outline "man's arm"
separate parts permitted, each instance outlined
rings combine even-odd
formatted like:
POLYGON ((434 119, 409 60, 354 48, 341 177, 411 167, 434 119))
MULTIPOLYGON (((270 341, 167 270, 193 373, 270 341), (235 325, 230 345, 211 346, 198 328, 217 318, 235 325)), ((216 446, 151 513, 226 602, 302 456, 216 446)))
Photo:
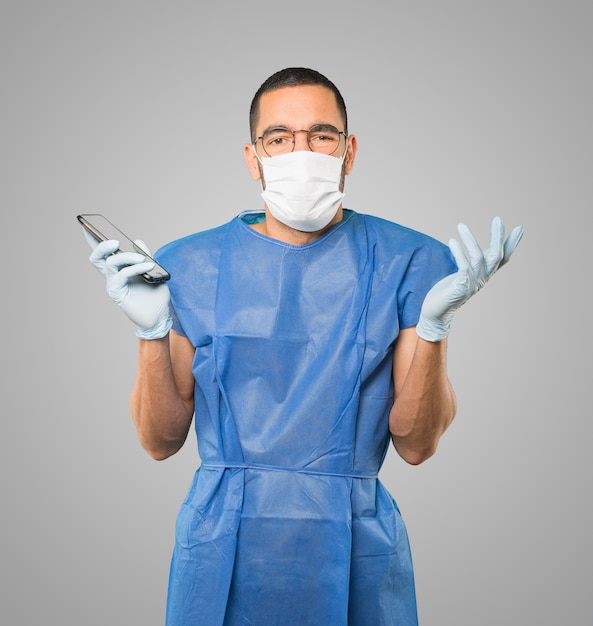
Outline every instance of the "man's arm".
MULTIPOLYGON (((144 255, 133 252, 113 254, 119 249, 119 242, 115 240, 99 242, 84 231, 92 250, 90 261, 106 280, 106 290, 110 297, 136 326, 136 334, 139 339, 139 353, 137 373, 130 400, 131 412, 142 446, 154 458, 160 461, 179 451, 187 436, 194 411, 194 381, 192 371, 194 349, 189 340, 171 330, 170 293, 166 283, 147 284, 140 276, 154 267, 154 262, 146 260, 144 255)), ((137 239, 136 246, 150 254, 145 244, 137 239)))
POLYGON ((419 338, 414 327, 401 330, 395 346, 393 372, 394 377, 395 397, 389 420, 389 426, 393 443, 399 455, 407 462, 414 465, 420 464, 435 453, 440 438, 452 421, 456 412, 456 402, 455 395, 447 374, 447 339, 436 342, 428 342, 419 338))
POLYGON ((468 227, 464 223, 457 226, 462 243, 453 238, 449 244, 459 270, 443 278, 430 289, 423 302, 417 327, 402 330, 397 340, 394 355, 394 373, 395 397, 389 422, 393 442, 399 454, 410 464, 419 464, 429 458, 436 450, 440 438, 455 416, 456 404, 454 393, 448 378, 446 357, 447 339, 455 312, 484 286, 496 271, 508 262, 523 234, 523 226, 515 227, 505 240, 504 224, 500 216, 492 220, 490 246, 483 251, 468 227))
POLYGON ((194 380, 192 372, 194 349, 188 339, 171 330, 165 337, 151 340, 139 340, 139 352, 137 373, 130 400, 131 413, 142 447, 156 460, 163 460, 176 453, 183 446, 191 424, 194 408, 194 380))

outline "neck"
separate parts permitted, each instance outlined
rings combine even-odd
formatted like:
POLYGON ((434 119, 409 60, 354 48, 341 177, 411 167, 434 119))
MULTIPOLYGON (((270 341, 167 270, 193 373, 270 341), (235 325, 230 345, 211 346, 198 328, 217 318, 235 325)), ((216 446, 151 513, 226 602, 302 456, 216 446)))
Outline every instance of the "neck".
POLYGON ((338 223, 343 219, 343 211, 341 205, 334 217, 327 226, 320 230, 311 232, 301 231, 292 228, 284 224, 275 218, 266 207, 265 212, 266 217, 265 221, 250 225, 253 229, 268 237, 275 239, 287 244, 299 246, 311 243, 319 238, 333 226, 338 223))

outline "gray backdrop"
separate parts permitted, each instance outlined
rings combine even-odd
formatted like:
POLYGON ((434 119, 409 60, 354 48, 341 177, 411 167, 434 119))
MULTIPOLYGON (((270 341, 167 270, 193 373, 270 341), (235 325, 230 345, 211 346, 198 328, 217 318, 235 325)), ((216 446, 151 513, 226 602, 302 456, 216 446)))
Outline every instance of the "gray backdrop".
POLYGON ((127 407, 135 367, 136 341, 132 326, 104 294, 103 280, 87 261, 90 250, 74 218, 78 212, 102 212, 155 249, 171 239, 227 221, 241 210, 261 206, 258 189, 243 164, 242 145, 248 138, 248 107, 254 91, 269 74, 288 65, 314 66, 336 82, 348 103, 351 129, 361 144, 354 172, 347 180, 346 207, 383 216, 447 241, 465 220, 486 245, 491 217, 500 213, 509 227, 522 223, 527 232, 512 261, 457 315, 450 341, 450 375, 458 394, 459 412, 435 456, 420 467, 408 467, 391 449, 381 475, 401 507, 409 529, 416 569, 420 619, 422 626, 592 625, 591 579, 590 424, 591 285, 589 259, 592 166, 591 3, 587 1, 372 1, 348 4, 333 1, 261 2, 3 0, 0 10, 1 131, 2 347, 2 520, 0 621, 15 626, 52 623, 67 626, 162 625, 175 516, 198 461, 193 433, 181 453, 159 464, 140 449, 127 407))

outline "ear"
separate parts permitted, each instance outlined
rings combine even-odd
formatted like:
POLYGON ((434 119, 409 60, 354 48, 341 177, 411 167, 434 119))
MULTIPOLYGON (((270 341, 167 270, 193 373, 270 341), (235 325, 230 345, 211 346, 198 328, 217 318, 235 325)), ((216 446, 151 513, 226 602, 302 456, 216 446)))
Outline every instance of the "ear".
POLYGON ((255 153, 255 147, 251 144, 244 144, 244 156, 249 172, 251 176, 254 180, 260 180, 261 176, 260 171, 259 162, 255 153))
POLYGON ((349 135, 348 140, 348 146, 345 157, 345 165, 344 172, 346 175, 350 174, 353 168, 354 163, 358 147, 357 140, 355 135, 349 135))

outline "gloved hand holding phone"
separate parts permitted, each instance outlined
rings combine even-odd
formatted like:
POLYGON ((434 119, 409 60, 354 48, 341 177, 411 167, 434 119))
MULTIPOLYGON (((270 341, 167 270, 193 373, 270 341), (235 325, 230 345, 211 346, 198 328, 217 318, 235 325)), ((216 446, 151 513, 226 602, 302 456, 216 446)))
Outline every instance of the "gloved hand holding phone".
MULTIPOLYGON (((163 337, 168 333, 172 325, 172 321, 169 308, 170 296, 169 289, 166 283, 150 284, 140 277, 156 265, 151 261, 146 261, 144 255, 134 252, 122 252, 115 254, 119 247, 119 243, 116 239, 99 242, 85 230, 83 231, 93 251, 90 256, 90 261, 106 279, 106 288, 109 295, 115 303, 119 305, 126 315, 136 326, 136 335, 142 339, 155 339, 163 337)), ((137 239, 134 244, 151 256, 145 243, 137 239)))
POLYGON ((492 220, 490 246, 483 251, 470 229, 464 224, 459 224, 458 231, 462 244, 457 239, 451 239, 449 245, 458 267, 458 271, 445 277, 434 285, 427 294, 423 303, 416 330, 419 337, 427 341, 434 342, 442 340, 449 334, 453 317, 456 311, 476 293, 480 290, 498 269, 507 263, 522 237, 524 229, 521 225, 513 229, 506 240, 504 224, 500 217, 496 217, 492 220))

